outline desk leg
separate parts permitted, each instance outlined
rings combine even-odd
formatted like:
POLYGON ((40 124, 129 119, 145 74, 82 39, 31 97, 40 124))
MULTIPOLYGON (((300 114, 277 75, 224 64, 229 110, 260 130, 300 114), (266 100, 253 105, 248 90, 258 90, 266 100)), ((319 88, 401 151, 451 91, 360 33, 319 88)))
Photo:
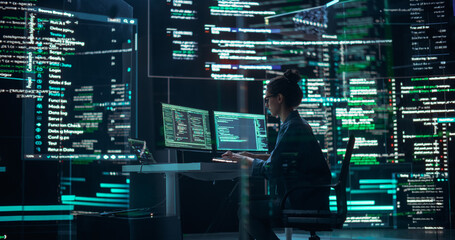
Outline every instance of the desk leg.
POLYGON ((175 216, 177 215, 176 208, 176 178, 175 180, 176 174, 173 172, 167 172, 165 173, 166 183, 166 216, 175 216))
POLYGON ((249 180, 248 165, 245 163, 248 161, 241 161, 242 165, 240 170, 241 174, 240 179, 240 214, 239 225, 240 223, 239 232, 239 239, 243 240, 250 239, 250 237, 247 231, 249 227, 249 203, 250 196, 249 193, 249 180))
MULTIPOLYGON (((166 183, 166 216, 168 216, 175 217, 176 221, 175 223, 178 224, 178 227, 174 225, 172 226, 172 230, 175 234, 175 239, 182 240, 183 238, 181 227, 180 217, 178 216, 177 205, 177 200, 176 189, 178 189, 177 183, 178 185, 177 178, 176 180, 177 174, 174 172, 167 172, 165 173, 166 183)), ((168 231, 170 230, 165 230, 168 231)))

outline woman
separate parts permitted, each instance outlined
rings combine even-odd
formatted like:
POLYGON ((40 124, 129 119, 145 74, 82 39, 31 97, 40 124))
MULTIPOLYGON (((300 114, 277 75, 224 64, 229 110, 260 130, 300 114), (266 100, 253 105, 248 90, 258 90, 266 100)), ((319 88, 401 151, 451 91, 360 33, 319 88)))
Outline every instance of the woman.
MULTIPOLYGON (((298 84, 300 76, 297 70, 287 70, 284 75, 273 79, 268 83, 265 99, 265 105, 270 111, 273 116, 279 117, 282 123, 278 134, 275 148, 270 155, 262 154, 256 154, 245 152, 241 153, 225 152, 223 157, 238 161, 246 161, 250 167, 252 176, 262 176, 268 179, 271 187, 271 196, 270 200, 250 202, 250 208, 249 225, 243 226, 250 235, 256 239, 278 239, 272 229, 273 223, 280 222, 280 218, 278 210, 280 200, 287 191, 298 185, 316 185, 331 184, 331 174, 329 168, 310 126, 305 120, 301 118, 295 109, 301 102, 303 94, 298 84)), ((329 210, 329 189, 308 189, 292 193, 286 203, 286 207, 296 209, 329 210)))

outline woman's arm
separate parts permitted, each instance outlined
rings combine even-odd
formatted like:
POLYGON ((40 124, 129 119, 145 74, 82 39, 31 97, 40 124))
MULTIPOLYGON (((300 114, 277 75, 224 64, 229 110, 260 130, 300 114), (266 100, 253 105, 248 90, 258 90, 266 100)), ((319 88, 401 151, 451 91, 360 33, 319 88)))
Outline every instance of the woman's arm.
POLYGON ((270 156, 270 154, 256 154, 248 152, 241 152, 238 154, 248 157, 255 158, 263 160, 267 160, 270 156))

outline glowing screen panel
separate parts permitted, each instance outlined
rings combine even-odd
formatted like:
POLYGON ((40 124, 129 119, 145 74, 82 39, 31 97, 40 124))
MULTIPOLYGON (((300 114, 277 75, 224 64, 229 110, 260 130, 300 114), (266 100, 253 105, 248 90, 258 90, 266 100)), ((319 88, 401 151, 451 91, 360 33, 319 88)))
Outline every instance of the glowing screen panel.
POLYGON ((265 152, 268 150, 267 133, 265 116, 258 114, 236 113, 215 111, 214 114, 215 129, 216 135, 216 142, 217 150, 254 151, 265 152))
POLYGON ((209 117, 209 111, 174 105, 166 104, 162 104, 163 127, 165 143, 165 147, 189 148, 193 149, 208 150, 212 150, 209 117))

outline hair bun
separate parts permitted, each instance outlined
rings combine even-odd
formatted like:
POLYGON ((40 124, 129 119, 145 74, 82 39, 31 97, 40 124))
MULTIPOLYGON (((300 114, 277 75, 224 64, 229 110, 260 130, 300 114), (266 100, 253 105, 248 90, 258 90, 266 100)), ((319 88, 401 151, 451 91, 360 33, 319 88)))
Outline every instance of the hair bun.
POLYGON ((296 83, 298 83, 301 79, 300 75, 298 70, 294 69, 289 69, 285 71, 284 76, 285 77, 290 81, 296 83))

